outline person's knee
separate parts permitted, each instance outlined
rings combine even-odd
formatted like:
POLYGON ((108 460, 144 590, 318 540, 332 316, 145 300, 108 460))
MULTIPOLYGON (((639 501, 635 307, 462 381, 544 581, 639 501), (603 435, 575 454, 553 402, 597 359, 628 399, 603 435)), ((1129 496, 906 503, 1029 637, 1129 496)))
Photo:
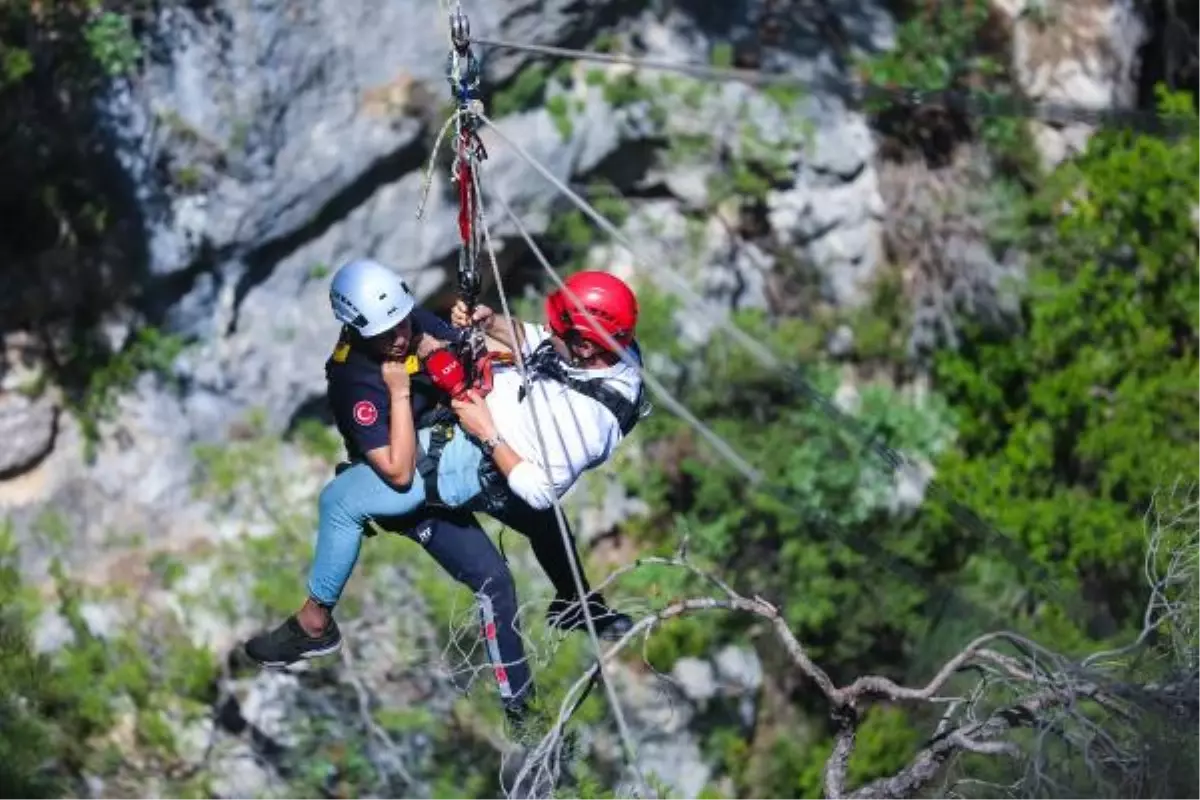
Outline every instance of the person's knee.
POLYGON ((321 520, 341 525, 346 525, 359 528, 367 515, 357 508, 358 503, 354 502, 356 496, 354 492, 347 490, 347 483, 335 478, 322 489, 318 499, 318 512, 321 520))
POLYGON ((337 481, 337 479, 326 484, 321 491, 318 498, 318 512, 323 517, 328 517, 336 513, 340 508, 343 493, 337 481))

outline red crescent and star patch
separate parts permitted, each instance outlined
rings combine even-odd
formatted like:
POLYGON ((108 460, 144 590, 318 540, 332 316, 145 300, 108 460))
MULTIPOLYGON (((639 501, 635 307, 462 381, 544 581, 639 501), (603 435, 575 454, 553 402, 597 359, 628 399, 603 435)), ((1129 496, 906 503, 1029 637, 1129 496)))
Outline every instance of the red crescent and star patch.
POLYGON ((378 412, 374 404, 367 400, 361 400, 354 405, 352 412, 353 417, 356 423, 363 426, 369 426, 374 424, 378 418, 378 412))

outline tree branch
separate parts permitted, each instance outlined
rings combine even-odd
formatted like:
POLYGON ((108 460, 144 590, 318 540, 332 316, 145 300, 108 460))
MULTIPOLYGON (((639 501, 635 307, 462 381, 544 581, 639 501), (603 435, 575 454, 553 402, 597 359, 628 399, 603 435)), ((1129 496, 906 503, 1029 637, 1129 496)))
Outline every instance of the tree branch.
MULTIPOLYGON (((822 772, 827 798, 897 798, 913 796, 941 775, 950 761, 963 753, 1030 759, 1031 780, 1052 783, 1042 768, 1056 759, 1036 750, 1055 738, 1072 749, 1092 771, 1111 770, 1128 783, 1127 773, 1146 772, 1146 752, 1152 750, 1138 726, 1144 718, 1146 696, 1182 719, 1189 701, 1194 723, 1198 684, 1194 647, 1181 655, 1183 680, 1149 682, 1121 680, 1115 670, 1121 659, 1143 649, 1155 632, 1181 626, 1188 632, 1195 630, 1195 597, 1186 592, 1196 580, 1197 504, 1190 498, 1182 513, 1168 519, 1148 516, 1146 576, 1151 589, 1142 631, 1133 644, 1093 656, 1080 665, 1012 631, 996 631, 979 636, 943 664, 924 686, 908 687, 882 676, 865 675, 840 688, 812 658, 774 605, 760 596, 749 597, 686 560, 684 546, 677 557, 644 557, 615 571, 594 590, 601 591, 627 573, 651 565, 682 569, 717 589, 719 594, 675 600, 643 616, 601 656, 606 663, 616 659, 640 636, 644 641, 670 619, 705 611, 740 612, 765 620, 792 666, 826 697, 834 727, 834 746, 822 772), (899 772, 847 792, 847 776, 864 705, 872 701, 939 704, 947 706, 930 741, 899 772), (955 676, 973 670, 981 674, 966 698, 939 696, 955 676), (1040 732, 1031 748, 1020 748, 1008 735, 1022 727, 1040 732), (1184 528, 1182 541, 1169 540, 1168 532, 1184 528), (997 692, 1002 692, 1007 702, 997 703, 997 692)), ((554 786, 560 773, 562 733, 600 669, 595 663, 567 690, 554 723, 526 760, 512 788, 554 786)), ((1190 638, 1175 636, 1174 649, 1190 638)))

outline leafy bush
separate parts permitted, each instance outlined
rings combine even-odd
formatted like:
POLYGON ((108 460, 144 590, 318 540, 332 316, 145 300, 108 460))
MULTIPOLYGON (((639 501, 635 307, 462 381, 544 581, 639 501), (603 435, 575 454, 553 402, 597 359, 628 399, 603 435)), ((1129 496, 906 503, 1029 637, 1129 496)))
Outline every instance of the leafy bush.
MULTIPOLYGON (((1199 163, 1196 136, 1173 141, 1110 131, 1094 138, 1084 156, 1059 168, 1038 195, 1032 213, 1040 232, 1024 305, 1025 331, 1005 340, 978 332, 959 352, 943 354, 936 371, 939 385, 961 415, 961 448, 941 466, 962 498, 1016 538, 1032 559, 1071 590, 1082 590, 1096 604, 1095 634, 1135 620, 1139 614, 1140 538, 1131 535, 1156 488, 1197 472, 1197 243, 1194 217, 1199 163)), ((989 566, 1024 584, 1033 576, 1018 564, 989 566)), ((1190 109, 1190 99, 1164 96, 1164 110, 1190 109)))
MULTIPOLYGON (((191 644, 178 626, 160 618, 139 617, 113 636, 103 637, 93 633, 83 615, 83 605, 90 594, 56 570, 57 611, 67 624, 71 637, 57 652, 42 654, 33 650, 33 628, 43 622, 37 592, 22 582, 15 544, 8 532, 0 528, 0 719, 0 784, 6 796, 57 797, 76 793, 84 772, 104 778, 147 769, 149 775, 179 766, 172 720, 183 723, 207 713, 217 668, 210 653, 191 644), (130 721, 137 754, 121 748, 109 732, 130 721)), ((178 782, 174 791, 185 791, 184 782, 178 782)))
POLYGON ((894 93, 871 101, 869 106, 877 126, 893 148, 923 153, 933 163, 941 164, 958 142, 975 137, 984 142, 1005 168, 1031 178, 1036 174, 1035 149, 1031 146, 1024 119, 1014 115, 968 115, 966 110, 939 97, 940 92, 967 92, 1002 100, 1018 95, 1008 72, 1009 50, 999 12, 984 0, 932 0, 922 3, 898 28, 896 46, 883 54, 864 57, 859 64, 860 75, 870 84, 881 89, 904 90, 916 100, 916 106, 896 102, 894 93))
MULTIPOLYGON (((898 574, 892 560, 903 560, 918 571, 943 569, 933 542, 910 533, 894 505, 896 488, 878 461, 784 381, 733 352, 730 344, 715 341, 696 355, 694 378, 683 387, 681 401, 750 459, 772 485, 769 491, 754 490, 736 470, 721 460, 677 419, 663 412, 645 421, 639 435, 647 442, 654 469, 637 468, 636 488, 656 513, 637 527, 637 535, 651 545, 673 549, 686 531, 693 558, 715 567, 742 589, 763 595, 782 608, 789 623, 827 667, 846 674, 858 667, 878 664, 920 626, 920 609, 927 592, 907 574, 898 574), (863 549, 867 539, 880 547, 885 558, 863 549)), ((930 457, 948 444, 952 429, 944 404, 935 394, 916 402, 885 386, 865 385, 858 389, 858 419, 873 434, 913 455, 930 457)), ((800 332, 806 323, 783 321, 772 327, 762 318, 746 313, 738 320, 756 336, 772 343, 785 360, 811 357, 794 349, 810 339, 800 332)), ((675 656, 708 645, 720 632, 706 623, 683 622, 674 634, 658 640, 660 666, 667 666, 675 656)), ((663 304, 644 291, 647 322, 640 337, 648 353, 672 352, 654 337, 663 304)), ((672 597, 691 587, 679 578, 646 571, 640 588, 672 597)), ((818 389, 828 396, 836 390, 839 376, 832 370, 814 367, 811 375, 818 389)))

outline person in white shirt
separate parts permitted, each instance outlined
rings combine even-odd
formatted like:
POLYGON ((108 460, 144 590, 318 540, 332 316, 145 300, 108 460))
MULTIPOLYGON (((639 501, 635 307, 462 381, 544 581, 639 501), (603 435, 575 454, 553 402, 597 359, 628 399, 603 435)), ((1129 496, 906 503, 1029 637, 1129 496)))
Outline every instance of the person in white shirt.
MULTIPOLYGON (((328 483, 320 494, 317 542, 304 607, 268 636, 289 638, 289 662, 335 652, 342 642, 332 612, 356 564, 364 525, 370 519, 403 517, 428 504, 499 514, 509 506, 527 506, 535 511, 548 509, 572 487, 582 473, 605 462, 641 416, 643 387, 640 369, 624 362, 619 351, 624 350, 641 366, 635 336, 638 313, 637 298, 624 281, 606 272, 584 271, 565 280, 566 292, 554 292, 546 300, 547 327, 517 322, 515 332, 488 307, 477 306, 473 318, 489 336, 523 355, 530 380, 529 393, 517 367, 495 367, 492 389, 484 398, 470 390, 450 400, 457 422, 429 450, 436 428, 414 430, 409 402, 396 403, 393 461, 402 465, 407 484, 401 485, 365 460, 353 464, 328 483), (325 624, 302 626, 296 620, 302 616, 325 624), (422 467, 414 441, 427 457, 422 467)), ((376 298, 365 291, 362 297, 334 296, 334 305, 352 303, 350 317, 369 328, 376 298)), ((471 323, 461 303, 452 313, 452 322, 461 327, 471 323)), ((390 301, 379 303, 381 311, 390 309, 390 301)))

